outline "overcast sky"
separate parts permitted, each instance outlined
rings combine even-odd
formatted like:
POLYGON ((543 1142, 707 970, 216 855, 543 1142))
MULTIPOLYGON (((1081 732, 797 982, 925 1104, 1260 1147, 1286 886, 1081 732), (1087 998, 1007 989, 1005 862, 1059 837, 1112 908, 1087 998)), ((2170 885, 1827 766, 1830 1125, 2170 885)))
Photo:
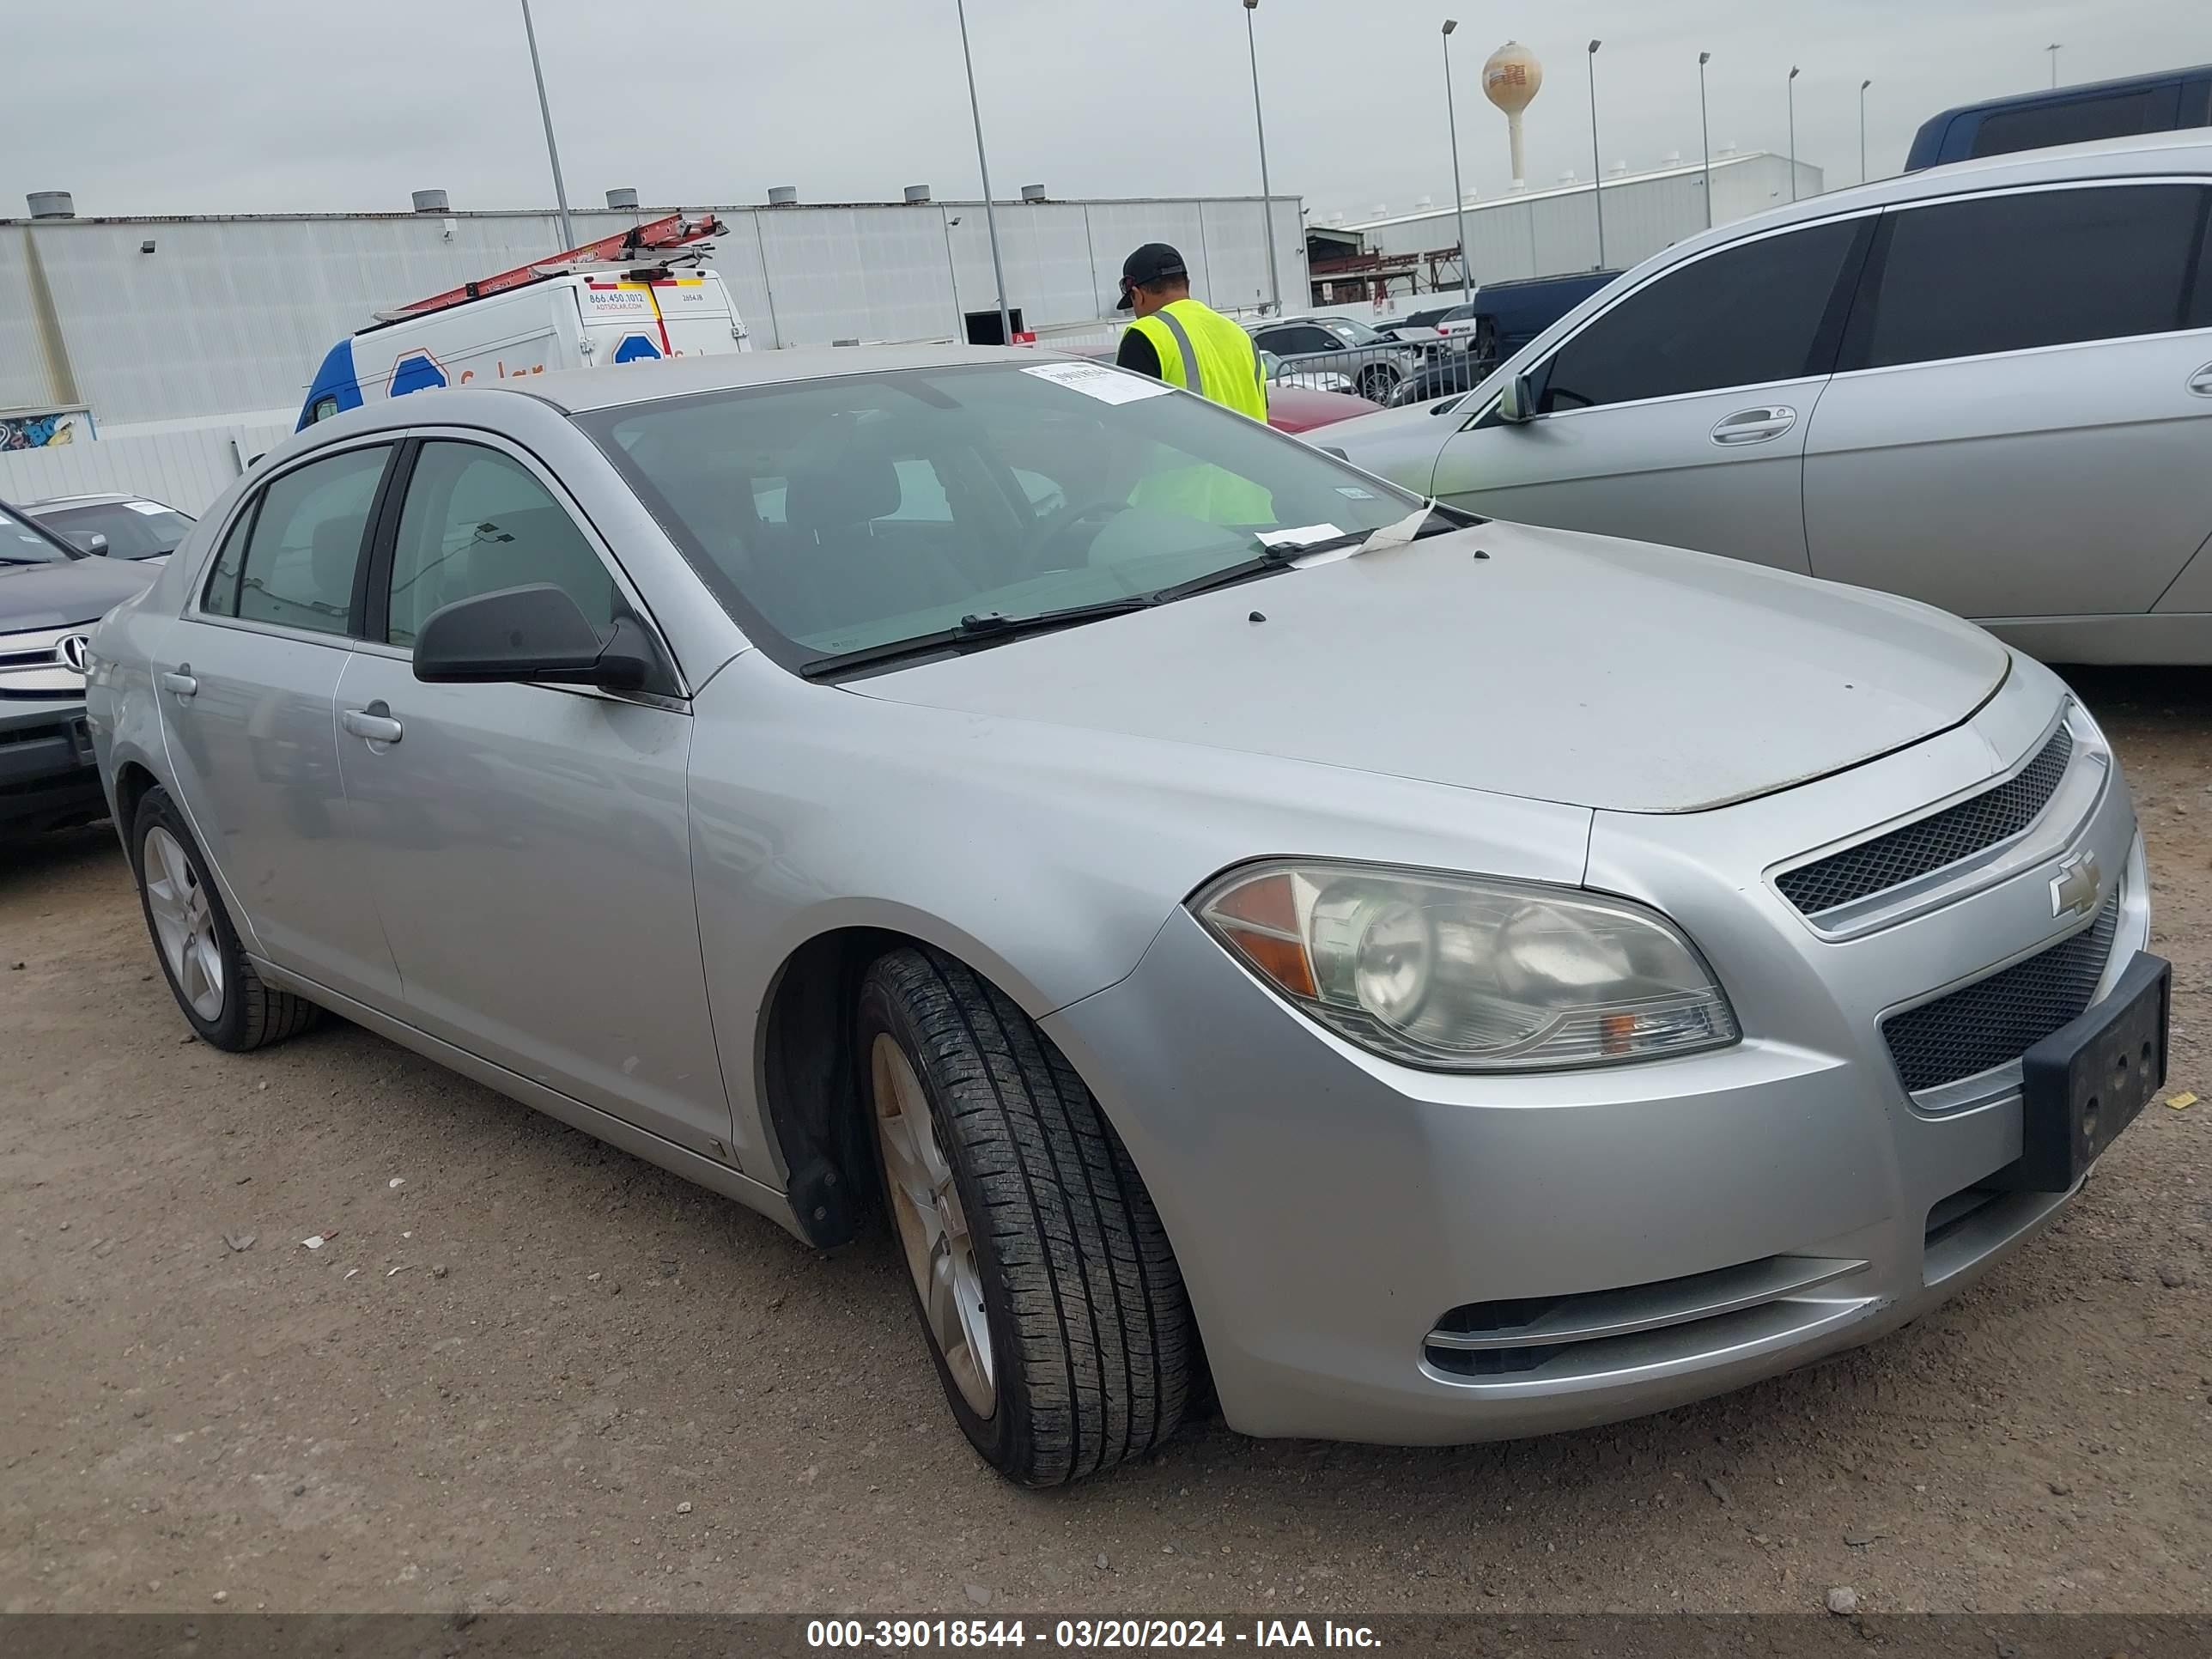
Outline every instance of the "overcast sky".
MULTIPOLYGON (((2054 40, 2063 80, 2087 80, 2212 60, 2212 6, 2201 0, 1263 0, 1256 16, 1273 185, 1320 216, 1451 198, 1438 24, 1451 13, 1467 186, 1491 195, 1508 183, 1504 122, 1480 96, 1480 61, 1510 36, 1540 54, 1548 81, 1527 117, 1530 183, 1590 168, 1584 42, 1599 36, 1598 95, 1604 162, 1650 167, 1668 151, 1698 155, 1696 52, 1708 50, 1713 146, 1786 149, 1785 75, 1797 64, 1797 150, 1836 186, 1858 176, 1857 83, 1872 76, 1866 112, 1872 172, 1894 171, 1918 122, 1947 105, 2046 84, 2054 40)), ((0 216, 21 214, 27 190, 71 189, 81 215, 405 209, 412 188, 445 186, 457 209, 550 205, 550 184, 517 0, 102 0, 95 6, 17 3, 0 26, 0 216)), ((965 197, 979 191, 953 0, 533 0, 572 205, 598 205, 609 185, 635 185, 648 204, 744 204, 787 182, 809 201, 895 199, 908 183, 965 197)), ((967 0, 996 194, 1041 181, 1057 197, 1257 193, 1244 10, 1235 0, 967 0)))

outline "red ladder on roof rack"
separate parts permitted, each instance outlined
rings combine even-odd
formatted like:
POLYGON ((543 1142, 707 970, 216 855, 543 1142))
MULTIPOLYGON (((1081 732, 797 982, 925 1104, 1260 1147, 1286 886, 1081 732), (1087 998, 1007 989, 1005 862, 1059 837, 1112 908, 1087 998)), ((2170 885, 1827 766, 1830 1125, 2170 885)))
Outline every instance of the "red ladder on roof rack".
POLYGON ((550 266, 617 261, 640 253, 676 248, 712 235, 726 234, 726 226, 715 218, 686 219, 681 211, 569 250, 462 285, 379 315, 395 317, 431 312, 541 280, 540 273, 550 266))

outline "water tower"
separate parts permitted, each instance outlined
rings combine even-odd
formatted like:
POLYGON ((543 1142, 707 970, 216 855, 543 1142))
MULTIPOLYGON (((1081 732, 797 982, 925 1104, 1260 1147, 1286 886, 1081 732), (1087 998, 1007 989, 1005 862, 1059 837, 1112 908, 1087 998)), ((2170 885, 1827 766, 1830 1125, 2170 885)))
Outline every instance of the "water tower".
POLYGON ((1522 114, 1540 89, 1543 78, 1541 64, 1529 48, 1510 40, 1487 58, 1481 70, 1482 88, 1488 100, 1508 117, 1513 185, 1516 189, 1525 187, 1522 114))

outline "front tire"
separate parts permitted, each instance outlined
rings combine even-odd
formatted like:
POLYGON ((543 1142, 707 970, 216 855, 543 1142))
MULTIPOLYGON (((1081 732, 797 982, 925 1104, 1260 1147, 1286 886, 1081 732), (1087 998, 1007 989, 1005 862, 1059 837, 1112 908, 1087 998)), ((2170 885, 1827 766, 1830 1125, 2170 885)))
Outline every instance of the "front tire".
POLYGON ((249 1051, 296 1034, 313 1024, 320 1012, 312 1002, 267 987, 246 956, 184 818, 165 791, 156 786, 141 799, 132 822, 130 845, 148 927, 166 978, 194 1033, 214 1047, 234 1052, 249 1051))
POLYGON ((907 948, 878 960, 862 982, 855 1037, 883 1191, 940 1382, 957 1420, 979 1453, 1007 1478, 1034 1487, 1057 1485, 1103 1470, 1166 1441, 1180 1424, 1189 1396, 1194 1337, 1186 1294, 1164 1230, 1128 1154, 1073 1068, 1012 1001, 965 967, 935 951, 907 948))

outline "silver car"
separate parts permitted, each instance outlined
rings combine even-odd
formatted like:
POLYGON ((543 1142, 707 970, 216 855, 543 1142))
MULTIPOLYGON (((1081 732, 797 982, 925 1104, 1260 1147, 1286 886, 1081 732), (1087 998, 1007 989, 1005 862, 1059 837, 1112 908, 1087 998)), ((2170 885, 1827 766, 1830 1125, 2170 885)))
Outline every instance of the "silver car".
POLYGON ((329 1009, 834 1247, 887 1212, 953 1417, 995 1468, 1033 1485, 1089 1474, 1170 1437, 1206 1367, 1229 1424, 1251 1434, 1455 1443, 1614 1419, 1731 1388, 1887 1331, 1954 1291, 2049 1222, 2163 1073, 2166 965, 2146 955, 2149 898, 2133 809, 2099 727, 2049 672, 1932 608, 1666 548, 1470 520, 1158 381, 1035 353, 927 348, 695 358, 381 402, 298 434, 208 512, 149 594, 111 616, 93 641, 94 737, 161 962, 193 1031, 230 1051, 291 1036, 329 1009))
POLYGON ((1949 166, 1810 199, 1686 241, 1651 259, 1540 335, 1466 398, 1333 426, 1323 441, 1362 466, 1457 505, 1514 520, 1674 544, 1913 597, 1976 620, 2045 661, 2212 664, 2212 259, 2204 257, 2212 140, 2200 131, 2036 151, 1949 166))

